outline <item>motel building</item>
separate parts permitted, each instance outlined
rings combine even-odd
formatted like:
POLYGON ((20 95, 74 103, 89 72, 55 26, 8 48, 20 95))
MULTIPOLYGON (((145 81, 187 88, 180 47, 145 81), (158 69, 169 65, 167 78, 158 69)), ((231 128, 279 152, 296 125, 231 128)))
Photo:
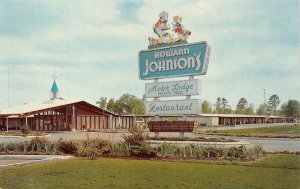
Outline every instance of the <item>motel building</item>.
POLYGON ((58 94, 59 90, 54 79, 51 89, 51 99, 40 103, 31 103, 0 110, 0 127, 3 130, 9 129, 10 130, 19 130, 21 126, 26 124, 30 126, 31 130, 36 131, 79 131, 90 130, 108 132, 114 132, 117 130, 127 130, 135 124, 134 116, 130 115, 119 115, 93 105, 85 101, 67 101, 61 98, 58 98, 58 94))
MULTIPOLYGON (((190 115, 187 117, 187 121, 192 121, 196 122, 198 127, 205 126, 211 127, 212 126, 228 126, 245 125, 266 124, 294 123, 296 121, 295 120, 289 117, 274 116, 260 115, 251 115, 229 114, 198 114, 196 115, 190 115)), ((169 120, 178 120, 182 119, 182 116, 174 115, 171 115, 167 116, 160 116, 161 119, 160 124, 161 124, 165 125, 164 121, 169 120)), ((154 120, 154 116, 149 116, 145 115, 143 116, 137 116, 137 120, 140 120, 141 117, 145 120, 146 124, 150 121, 154 120)))
POLYGON ((292 123, 295 121, 291 118, 287 117, 276 116, 258 115, 249 115, 229 114, 201 114, 198 116, 190 117, 190 120, 194 120, 199 122, 200 125, 205 126, 232 126, 237 125, 256 124, 262 124, 283 123, 292 123))
MULTIPOLYGON (((51 99, 40 103, 31 103, 0 110, 0 129, 19 130, 22 126, 28 124, 33 131, 89 131, 112 132, 124 132, 136 125, 147 127, 147 123, 155 118, 153 115, 140 115, 136 116, 130 115, 119 115, 93 105, 85 101, 67 101, 58 97, 59 90, 54 79, 51 89, 51 99)), ((186 121, 195 121, 198 126, 226 126, 250 124, 279 123, 292 123, 293 119, 285 117, 274 116, 248 115, 224 114, 197 114, 193 115, 189 115, 186 121)), ((161 120, 174 120, 174 118, 180 120, 183 116, 161 116, 161 120)))

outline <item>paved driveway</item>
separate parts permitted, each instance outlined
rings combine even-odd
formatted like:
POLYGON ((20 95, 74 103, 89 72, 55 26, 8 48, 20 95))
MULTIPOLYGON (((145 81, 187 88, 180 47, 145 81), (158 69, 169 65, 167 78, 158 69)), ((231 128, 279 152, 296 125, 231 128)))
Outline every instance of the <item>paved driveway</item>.
POLYGON ((219 137, 230 139, 238 139, 242 142, 248 142, 250 146, 259 145, 263 146, 263 148, 267 151, 273 152, 274 151, 282 151, 286 150, 291 151, 300 151, 300 139, 298 138, 294 139, 284 138, 269 138, 249 137, 238 137, 228 136, 208 135, 196 134, 193 136, 199 136, 209 138, 207 137, 214 138, 221 138, 219 137))

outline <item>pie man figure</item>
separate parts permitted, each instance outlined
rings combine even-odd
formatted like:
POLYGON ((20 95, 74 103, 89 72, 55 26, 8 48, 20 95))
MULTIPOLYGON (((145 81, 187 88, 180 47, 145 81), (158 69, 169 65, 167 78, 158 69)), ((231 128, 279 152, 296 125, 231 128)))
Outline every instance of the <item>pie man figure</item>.
POLYGON ((154 28, 154 33, 156 33, 159 37, 163 37, 167 36, 168 33, 165 31, 169 29, 169 28, 167 24, 168 20, 168 13, 164 11, 159 14, 159 20, 155 23, 154 28))

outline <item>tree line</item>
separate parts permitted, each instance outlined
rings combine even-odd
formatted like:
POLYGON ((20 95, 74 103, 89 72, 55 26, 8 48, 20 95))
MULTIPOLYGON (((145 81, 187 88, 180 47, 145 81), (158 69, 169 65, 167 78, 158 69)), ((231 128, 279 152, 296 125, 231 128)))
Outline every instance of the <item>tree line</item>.
MULTIPOLYGON (((202 105, 202 113, 228 114, 232 114, 261 115, 277 115, 296 118, 300 118, 300 104, 298 100, 289 100, 281 105, 280 110, 278 107, 281 101, 278 95, 275 94, 270 96, 267 103, 260 104, 258 108, 255 111, 252 103, 248 103, 247 99, 243 97, 239 99, 239 100, 235 108, 231 107, 227 99, 223 97, 218 97, 213 105, 207 100, 203 100, 202 105)), ((99 107, 118 114, 124 114, 128 115, 132 114, 137 115, 145 115, 145 109, 144 104, 145 98, 139 98, 133 95, 127 93, 116 99, 112 98, 108 99, 107 97, 100 97, 96 103, 99 107)))
POLYGON ((274 94, 274 95, 270 96, 267 103, 260 104, 256 111, 254 109, 253 104, 249 104, 246 98, 243 97, 239 99, 235 109, 232 109, 232 108, 229 104, 228 100, 226 98, 220 97, 217 98, 215 104, 211 105, 210 101, 204 100, 202 103, 202 113, 228 114, 238 114, 255 115, 253 114, 260 115, 277 115, 289 117, 298 118, 300 117, 300 105, 299 101, 295 100, 290 100, 286 103, 283 103, 280 108, 279 110, 278 107, 281 101, 278 95, 274 94))
POLYGON ((137 115, 141 115, 145 114, 145 110, 143 100, 133 95, 126 93, 117 99, 111 98, 110 97, 109 101, 107 97, 100 97, 98 101, 96 103, 100 108, 108 110, 108 111, 113 112, 119 114, 124 114, 128 115, 132 114, 137 115))

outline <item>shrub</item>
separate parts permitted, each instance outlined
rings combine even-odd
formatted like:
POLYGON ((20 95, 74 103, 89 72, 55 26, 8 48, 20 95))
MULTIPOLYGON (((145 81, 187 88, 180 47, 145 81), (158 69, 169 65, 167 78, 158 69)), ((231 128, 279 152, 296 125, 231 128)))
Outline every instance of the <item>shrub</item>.
POLYGON ((82 157, 86 157, 93 160, 97 158, 98 156, 102 155, 102 151, 101 150, 96 148, 95 146, 91 146, 85 147, 81 145, 80 145, 77 150, 77 155, 81 156, 82 157))
POLYGON ((253 147, 255 155, 258 156, 263 154, 266 152, 262 149, 264 148, 260 145, 256 145, 253 147))
POLYGON ((187 158, 190 159, 197 159, 206 158, 213 159, 217 158, 221 159, 238 160, 236 159, 245 160, 254 160, 258 157, 262 155, 264 151, 261 147, 262 146, 246 149, 246 147, 244 146, 227 148, 215 146, 190 145, 181 147, 173 144, 163 143, 162 145, 156 148, 157 154, 158 156, 163 158, 166 157, 177 157, 185 159, 187 158))
POLYGON ((150 146, 148 142, 146 141, 144 135, 143 137, 143 132, 140 128, 136 127, 132 127, 130 131, 131 135, 127 136, 123 135, 123 138, 125 142, 129 147, 129 153, 131 156, 142 157, 156 157, 156 152, 154 148, 150 146))
POLYGON ((227 154, 230 159, 245 159, 246 157, 246 147, 244 146, 241 146, 237 147, 230 147, 228 153, 229 154, 227 154))
POLYGON ((157 151, 157 152, 160 157, 169 157, 176 156, 177 150, 177 146, 173 144, 169 144, 165 142, 155 150, 157 151))
POLYGON ((94 138, 90 138, 87 134, 87 138, 77 143, 76 147, 77 147, 76 151, 76 155, 82 157, 86 157, 90 159, 95 159, 100 156, 104 154, 108 154, 110 151, 110 145, 109 141, 105 140, 102 139, 98 137, 94 138))
POLYGON ((3 152, 15 154, 57 154, 57 147, 56 143, 58 142, 49 142, 47 139, 43 138, 34 138, 29 141, 22 141, 11 143, 1 143, 0 146, 0 152, 3 152))
POLYGON ((204 154, 205 150, 205 147, 203 146, 197 145, 195 146, 194 147, 194 153, 193 157, 197 159, 198 158, 199 159, 200 158, 204 158, 205 156, 205 152, 204 154))
POLYGON ((49 143, 45 144, 44 149, 45 153, 50 154, 59 154, 57 142, 47 142, 49 143))
POLYGON ((125 136, 127 135, 123 135, 123 140, 124 138, 125 143, 133 145, 138 145, 141 143, 139 142, 144 142, 146 138, 143 135, 143 131, 137 127, 134 127, 130 129, 130 131, 131 135, 125 136))
POLYGON ((149 143, 143 142, 137 145, 129 145, 129 154, 132 156, 145 158, 144 157, 150 158, 153 157, 156 157, 156 153, 155 149, 148 144, 149 143))
POLYGON ((185 152, 186 150, 186 156, 190 158, 192 158, 194 155, 194 149, 193 151, 194 147, 193 145, 189 145, 184 148, 186 148, 185 152))
POLYGON ((68 130, 66 131, 72 131, 72 125, 70 124, 68 124, 66 129, 68 130))
POLYGON ((129 149, 129 145, 123 142, 119 142, 121 143, 112 143, 110 147, 110 151, 113 155, 124 156, 129 156, 130 154, 129 149))
POLYGON ((29 125, 23 125, 23 127, 22 125, 20 129, 23 134, 27 135, 31 132, 30 127, 29 125))
POLYGON ((211 158, 218 157, 222 157, 224 154, 224 150, 223 148, 214 146, 215 147, 209 146, 207 147, 206 148, 207 154, 205 154, 205 157, 211 158))
POLYGON ((9 152, 10 151, 16 151, 18 149, 17 146, 19 144, 15 143, 9 142, 11 143, 5 143, 1 145, 1 149, 2 147, 1 151, 9 152))
POLYGON ((194 158, 212 158, 223 157, 224 155, 224 148, 215 146, 203 146, 195 145, 197 146, 191 145, 184 147, 185 149, 182 151, 184 152, 183 157, 194 158))
POLYGON ((57 143, 57 147, 59 152, 66 154, 75 155, 77 153, 78 147, 78 142, 74 140, 64 140, 61 138, 60 138, 57 143))
POLYGON ((30 145, 30 141, 21 141, 17 143, 18 145, 17 144, 16 149, 19 153, 20 152, 26 153, 28 150, 28 146, 30 145))
POLYGON ((43 137, 34 137, 36 138, 32 138, 29 143, 27 147, 27 151, 45 151, 44 148, 47 144, 48 146, 48 142, 49 142, 47 138, 43 137))
POLYGON ((101 156, 103 154, 108 154, 110 150, 110 142, 106 140, 104 140, 98 137, 94 138, 90 138, 87 134, 87 138, 84 140, 82 140, 82 143, 83 147, 88 148, 95 148, 99 150, 101 156))

